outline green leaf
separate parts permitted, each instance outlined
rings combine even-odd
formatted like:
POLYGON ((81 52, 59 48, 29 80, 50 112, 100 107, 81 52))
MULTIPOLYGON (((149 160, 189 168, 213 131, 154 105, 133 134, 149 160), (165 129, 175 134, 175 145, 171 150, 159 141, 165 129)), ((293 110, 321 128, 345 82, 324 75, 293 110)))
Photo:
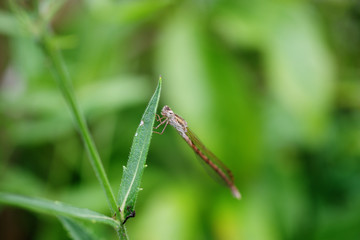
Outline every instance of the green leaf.
POLYGON ((71 238, 75 240, 88 240, 97 239, 89 233, 86 229, 86 228, 70 218, 60 216, 58 217, 61 222, 66 230, 67 230, 71 238))
POLYGON ((160 97, 162 78, 160 77, 157 87, 144 113, 134 137, 132 146, 128 162, 127 167, 124 167, 124 170, 120 187, 118 199, 118 203, 120 207, 121 213, 121 217, 122 221, 134 211, 137 195, 139 191, 140 184, 151 139, 153 131, 153 127, 155 119, 155 115, 160 97))
POLYGON ((38 212, 44 213, 52 215, 66 216, 85 220, 90 221, 94 223, 98 222, 110 225, 111 226, 116 228, 120 225, 116 220, 104 215, 87 209, 79 208, 56 201, 51 201, 43 199, 34 198, 6 193, 0 193, 0 204, 3 204, 15 206, 38 212))

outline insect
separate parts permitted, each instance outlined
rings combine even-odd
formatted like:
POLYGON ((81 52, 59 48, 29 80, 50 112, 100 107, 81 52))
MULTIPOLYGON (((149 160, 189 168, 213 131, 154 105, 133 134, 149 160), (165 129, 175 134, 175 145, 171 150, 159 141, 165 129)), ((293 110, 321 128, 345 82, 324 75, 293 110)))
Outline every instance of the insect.
POLYGON ((233 175, 231 171, 211 152, 205 147, 195 135, 188 127, 186 121, 178 115, 173 112, 169 106, 165 105, 162 109, 161 113, 162 117, 156 114, 156 120, 160 123, 155 129, 159 128, 160 126, 166 124, 161 132, 154 132, 162 135, 168 124, 174 127, 185 141, 204 162, 221 178, 230 189, 232 194, 235 198, 240 199, 241 195, 239 191, 235 185, 233 175))

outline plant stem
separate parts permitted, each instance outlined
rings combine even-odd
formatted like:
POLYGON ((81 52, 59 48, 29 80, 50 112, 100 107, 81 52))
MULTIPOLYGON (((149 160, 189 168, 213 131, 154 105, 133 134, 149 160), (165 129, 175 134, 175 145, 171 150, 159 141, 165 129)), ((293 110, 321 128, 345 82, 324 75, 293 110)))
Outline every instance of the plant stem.
MULTIPOLYGON (((115 198, 108 179, 97 150, 93 140, 90 134, 84 117, 80 111, 77 103, 72 89, 70 77, 63 62, 62 57, 60 53, 56 47, 52 44, 51 39, 50 33, 46 30, 42 39, 41 44, 50 61, 52 70, 55 78, 66 101, 76 122, 78 129, 83 140, 85 146, 89 155, 90 162, 101 185, 106 195, 111 212, 113 214, 117 213, 118 209, 115 198)), ((120 214, 116 214, 117 217, 120 214)))
POLYGON ((118 235, 120 240, 129 240, 127 233, 126 227, 120 223, 120 227, 118 231, 118 235))

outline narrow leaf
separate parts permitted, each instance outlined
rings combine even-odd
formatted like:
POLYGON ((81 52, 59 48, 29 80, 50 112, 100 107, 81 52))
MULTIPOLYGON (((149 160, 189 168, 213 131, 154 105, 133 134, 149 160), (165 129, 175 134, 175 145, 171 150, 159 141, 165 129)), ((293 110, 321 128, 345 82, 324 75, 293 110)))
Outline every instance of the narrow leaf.
POLYGON ((104 215, 87 209, 79 208, 56 201, 51 201, 43 199, 32 198, 24 196, 17 195, 5 193, 0 193, 0 204, 10 205, 19 207, 34 211, 52 215, 66 216, 85 220, 94 223, 98 222, 106 224, 116 228, 119 226, 117 221, 109 217, 104 215))
POLYGON ((132 146, 127 166, 124 169, 118 197, 118 203, 120 207, 122 222, 128 217, 134 215, 135 204, 140 185, 141 179, 145 165, 147 155, 151 139, 155 119, 155 115, 157 108, 160 96, 162 79, 160 78, 158 84, 153 96, 152 96, 140 122, 134 137, 132 146))
POLYGON ((58 216, 59 219, 62 224, 67 231, 70 237, 75 240, 91 240, 96 239, 96 237, 91 235, 84 226, 69 218, 65 217, 58 216))

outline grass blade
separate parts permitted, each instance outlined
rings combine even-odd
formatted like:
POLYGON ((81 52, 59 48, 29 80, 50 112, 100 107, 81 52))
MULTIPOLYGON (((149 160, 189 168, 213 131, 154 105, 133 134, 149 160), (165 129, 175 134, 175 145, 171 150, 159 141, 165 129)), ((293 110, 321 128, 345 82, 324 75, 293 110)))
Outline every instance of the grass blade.
POLYGON ((118 205, 120 206, 121 214, 121 220, 123 221, 129 216, 133 213, 137 196, 139 189, 149 147, 153 131, 153 127, 155 119, 155 116, 160 96, 162 80, 161 76, 157 87, 144 113, 134 137, 132 146, 128 162, 127 167, 124 167, 124 170, 120 187, 118 199, 118 205))
POLYGON ((109 217, 99 213, 83 208, 79 208, 59 202, 55 201, 51 201, 43 199, 33 198, 17 195, 5 193, 0 193, 0 204, 4 204, 18 207, 30 210, 35 212, 39 212, 52 215, 61 216, 74 217, 72 218, 82 219, 94 223, 98 222, 106 224, 116 228, 119 226, 119 222, 109 217))
POLYGON ((67 231, 70 237, 75 240, 94 240, 97 238, 93 236, 86 230, 86 228, 75 221, 69 218, 65 217, 58 216, 59 219, 63 226, 67 231))

